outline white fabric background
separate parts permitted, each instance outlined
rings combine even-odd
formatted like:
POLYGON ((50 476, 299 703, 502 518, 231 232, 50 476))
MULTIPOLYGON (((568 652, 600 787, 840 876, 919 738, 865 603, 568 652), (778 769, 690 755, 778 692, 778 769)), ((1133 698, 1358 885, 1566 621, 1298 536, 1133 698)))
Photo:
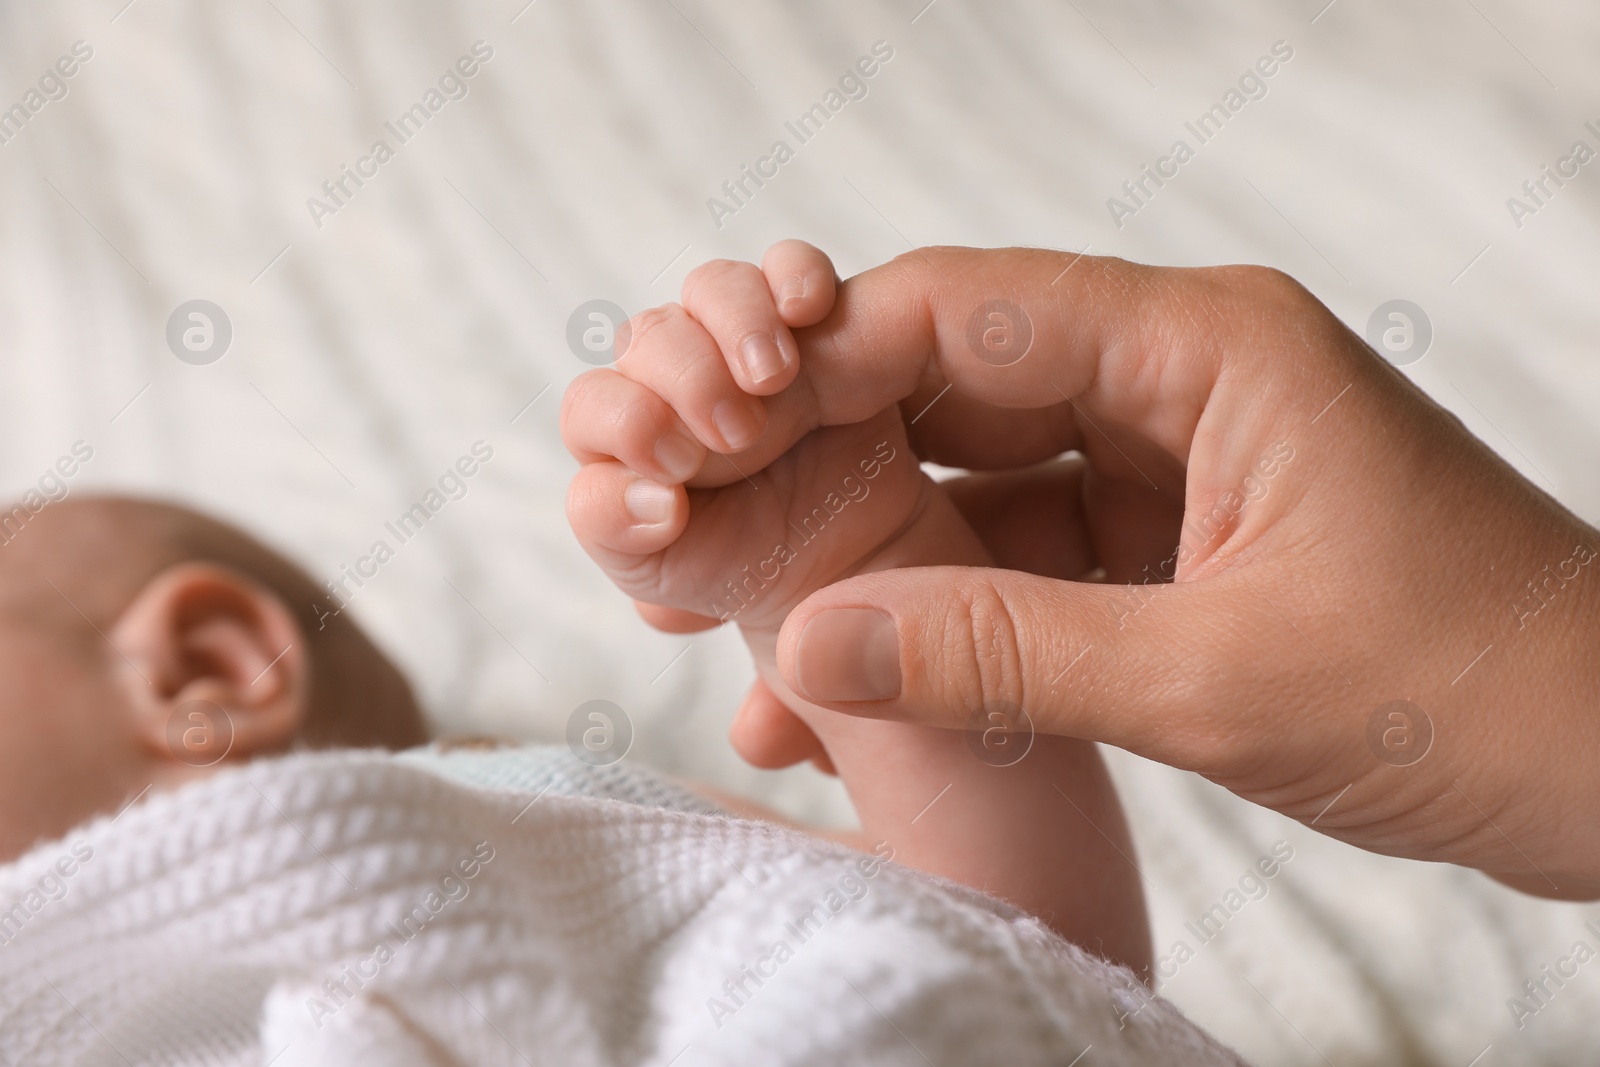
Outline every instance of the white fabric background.
POLYGON ((1136 976, 1058 940, 1039 921, 997 901, 772 824, 732 818, 625 763, 592 771, 558 745, 483 752, 318 752, 260 761, 95 821, 0 868, 0 901, 35 895, 38 909, 7 931, 0 980, 0 1057, 30 1067, 146 1064, 191 1067, 352 1067, 745 1067, 848 1063, 855 1067, 923 1067, 928 1049, 943 1063, 1057 1067, 1090 1050, 1100 1067, 1141 1067, 1153 1063, 1232 1067, 1242 1064, 1161 999, 1143 995, 1136 976), (69 879, 47 873, 63 855, 78 857, 69 879), (762 984, 727 993, 747 966, 762 984))
MULTIPOLYGON (((359 594, 356 611, 416 678, 440 726, 554 740, 577 703, 602 696, 627 708, 639 732, 634 755, 668 771, 755 792, 802 816, 840 818, 839 790, 806 771, 761 775, 737 764, 721 737, 749 671, 732 633, 683 639, 651 633, 576 549, 561 512, 570 463, 555 427, 561 389, 585 367, 565 347, 566 316, 582 301, 605 296, 632 310, 674 298, 683 274, 706 257, 755 257, 773 239, 800 235, 831 251, 846 276, 923 243, 1033 244, 1177 264, 1256 260, 1290 270, 1358 328, 1378 303, 1401 296, 1425 307, 1437 333, 1431 353, 1406 371, 1529 476, 1591 520, 1600 519, 1592 288, 1600 214, 1592 165, 1519 231, 1504 201, 1600 118, 1600 8, 1568 0, 1529 10, 1504 0, 1399 5, 1241 2, 1221 11, 1138 0, 783 5, 505 0, 470 4, 77 0, 0 7, 0 102, 12 103, 79 38, 95 57, 0 153, 0 476, 19 492, 80 438, 96 456, 72 484, 170 494, 230 517, 296 554, 320 578, 355 558, 476 439, 496 450, 469 488, 359 594), (704 201, 881 38, 896 49, 862 101, 851 104, 727 225, 714 227, 704 201), (1120 231, 1104 202, 1281 38, 1296 52, 1254 103, 1120 231), (480 38, 496 50, 464 101, 451 103, 337 215, 315 229, 304 204, 480 38), (227 309, 236 337, 220 363, 189 367, 168 352, 162 331, 175 305, 199 296, 227 309)), ((1165 947, 1279 838, 1293 842, 1297 858, 1165 991, 1217 1034, 1264 1063, 1426 1062, 1564 1062, 1588 1043, 1600 980, 1585 971, 1519 1034, 1504 1000, 1574 942, 1594 909, 1529 902, 1464 873, 1366 857, 1162 769, 1119 758, 1165 947)))

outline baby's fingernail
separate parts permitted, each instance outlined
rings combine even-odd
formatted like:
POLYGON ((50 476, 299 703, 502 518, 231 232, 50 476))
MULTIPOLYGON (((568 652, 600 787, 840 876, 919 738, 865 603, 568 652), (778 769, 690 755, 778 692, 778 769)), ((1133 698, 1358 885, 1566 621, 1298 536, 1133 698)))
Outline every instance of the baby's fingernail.
POLYGON ((675 483, 685 482, 698 471, 703 457, 700 444, 673 430, 663 435, 656 444, 654 454, 658 463, 675 483))
POLYGON ((752 445, 759 439, 762 429, 762 421, 754 409, 759 403, 737 398, 723 401, 713 409, 712 418, 714 426, 732 451, 741 451, 752 445))
POLYGON ((629 485, 624 494, 624 503, 627 511, 636 522, 647 525, 656 525, 670 520, 676 500, 676 494, 672 488, 641 479, 629 485))
POLYGON ((741 347, 741 353, 746 371, 753 383, 758 383, 776 376, 784 370, 786 365, 785 357, 771 336, 757 333, 746 338, 741 347))
POLYGON ((873 608, 843 608, 824 611, 805 624, 796 651, 798 681, 801 696, 818 701, 859 701, 891 699, 901 692, 901 666, 897 631, 891 619, 873 608))
POLYGON ((804 278, 793 278, 783 283, 780 287, 778 294, 778 304, 780 309, 785 309, 787 305, 800 300, 804 297, 807 286, 804 278))

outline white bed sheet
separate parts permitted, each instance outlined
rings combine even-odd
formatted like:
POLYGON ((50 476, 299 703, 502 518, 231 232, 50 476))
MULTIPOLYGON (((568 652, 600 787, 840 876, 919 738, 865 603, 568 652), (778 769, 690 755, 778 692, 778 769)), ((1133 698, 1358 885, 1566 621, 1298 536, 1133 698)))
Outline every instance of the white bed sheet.
MULTIPOLYGON (((470 487, 362 589, 353 608, 410 669, 441 727, 555 740, 576 704, 600 696, 624 706, 638 728, 635 756, 669 771, 755 792, 802 817, 841 818, 839 789, 807 771, 762 775, 736 762, 721 737, 749 672, 734 634, 676 638, 650 632, 577 550, 562 516, 570 471, 555 425, 561 389, 586 367, 565 348, 566 318, 581 301, 606 297, 632 310, 674 298, 684 273, 710 256, 755 257, 772 239, 802 235, 832 252, 846 275, 924 243, 1033 244, 1167 263, 1267 262, 1291 271, 1357 326, 1385 299, 1407 298, 1426 308, 1437 331, 1431 353, 1406 371, 1523 471, 1591 521, 1600 517, 1593 292, 1600 207, 1591 166, 1517 228, 1505 201, 1598 120, 1600 8, 1571 0, 1528 11, 1505 0, 1405 5, 1240 2, 1226 12, 1140 1, 748 4, 541 1, 460 4, 75 0, 0 7, 0 101, 9 106, 80 39, 94 55, 0 151, 0 478, 18 492, 80 439, 95 456, 71 485, 170 494, 222 513, 295 552, 321 578, 352 562, 476 440, 495 450, 470 487), (716 226, 705 202, 879 40, 895 51, 867 88, 737 213, 716 226), (1105 203, 1280 40, 1295 51, 1255 100, 1120 229, 1105 203), (306 204, 479 39, 495 50, 479 74, 336 213, 316 224, 306 204), (235 329, 227 356, 205 367, 179 363, 163 340, 167 315, 193 297, 222 305, 235 329)), ((1281 875, 1165 986, 1194 1017, 1262 1063, 1563 1062, 1590 1044, 1600 979, 1585 971, 1519 1032, 1504 1002, 1578 939, 1596 909, 1528 901, 1460 871, 1382 860, 1333 843, 1185 776, 1120 756, 1115 764, 1136 824, 1163 952, 1279 839, 1296 851, 1281 875)))

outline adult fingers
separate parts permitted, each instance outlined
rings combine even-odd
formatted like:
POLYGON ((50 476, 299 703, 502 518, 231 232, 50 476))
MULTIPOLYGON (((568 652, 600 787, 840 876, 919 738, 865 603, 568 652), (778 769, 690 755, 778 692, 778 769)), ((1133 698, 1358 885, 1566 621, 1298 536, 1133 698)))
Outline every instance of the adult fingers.
POLYGON ((1025 708, 1037 731, 1111 743, 1175 766, 1207 769, 1228 763, 1216 744, 1228 733, 1213 713, 1238 686, 1237 672, 1250 666, 1248 613, 1233 611, 1222 580, 1150 587, 1131 600, 1128 587, 1067 582, 984 568, 919 568, 875 573, 852 578, 815 593, 789 614, 778 639, 778 664, 784 680, 805 700, 855 715, 964 729, 994 710, 1025 708), (1213 626, 1183 626, 1202 601, 1213 626))
POLYGON ((1006 412, 957 391, 940 378, 932 377, 898 405, 908 425, 908 436, 917 455, 926 461, 973 470, 999 471, 1023 467, 1077 448, 1082 441, 1068 402, 1021 412, 1006 412))
POLYGON ((942 486, 982 541, 999 568, 1065 580, 1150 584, 1171 580, 1183 513, 1182 501, 1138 483, 1101 478, 1079 455, 1018 470, 965 475, 945 481, 942 486))
POLYGON ((1067 580, 1081 580, 1098 566, 1083 504, 1084 460, 1076 456, 1052 463, 1011 471, 960 476, 940 484, 989 552, 998 568, 1067 580))
POLYGON ((1161 269, 1106 258, 1076 257, 1029 249, 923 249, 845 281, 827 319, 798 333, 802 370, 794 386, 767 400, 768 430, 746 458, 757 467, 779 455, 813 427, 857 421, 890 404, 902 403, 918 442, 947 464, 976 467, 1033 462, 1076 448, 1107 478, 1139 481, 1169 495, 1183 495, 1190 453, 1199 444, 1222 486, 1237 484, 1260 455, 1263 440, 1284 424, 1302 425, 1350 382, 1355 364, 1372 358, 1327 310, 1284 274, 1262 268, 1161 269), (968 417, 944 419, 938 408, 955 397, 966 398, 968 417), (1328 359, 1305 360, 1304 352, 1334 352, 1328 359), (903 402, 915 396, 922 409, 913 413, 903 402), (1016 442, 1032 442, 1020 455, 1016 442))

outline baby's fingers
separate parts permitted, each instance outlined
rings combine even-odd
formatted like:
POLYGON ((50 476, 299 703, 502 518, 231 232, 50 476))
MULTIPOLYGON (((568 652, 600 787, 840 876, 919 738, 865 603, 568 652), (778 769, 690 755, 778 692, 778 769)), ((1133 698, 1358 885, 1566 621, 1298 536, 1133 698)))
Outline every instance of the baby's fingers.
POLYGON ((835 276, 831 261, 818 249, 802 241, 790 240, 777 243, 766 252, 761 269, 749 263, 726 260, 709 261, 692 271, 683 284, 682 301, 686 310, 714 339, 740 389, 757 396, 773 395, 787 387, 798 372, 798 348, 790 328, 813 325, 831 311, 835 294, 835 276))
POLYGON ((684 482, 700 470, 707 451, 664 399, 652 390, 611 369, 599 369, 576 378, 565 394, 561 412, 561 431, 564 443, 582 464, 615 458, 636 472, 670 485, 684 482))
POLYGON ((713 260, 698 267, 686 278, 681 292, 684 309, 713 337, 740 389, 754 395, 771 395, 789 386, 798 370, 798 348, 789 327, 780 319, 766 276, 753 264, 728 260, 713 260))
POLYGON ((639 313, 631 319, 632 342, 615 366, 618 373, 650 390, 672 407, 703 444, 725 454, 739 453, 755 444, 765 430, 767 415, 761 399, 745 393, 730 371, 715 339, 682 305, 670 304, 639 313))
POLYGON ((568 491, 567 510, 569 521, 582 547, 625 592, 640 599, 655 600, 656 557, 682 534, 691 513, 683 487, 663 485, 641 477, 617 461, 585 464, 574 478, 568 491))
POLYGON ((836 293, 837 277, 831 260, 820 250, 804 241, 790 239, 776 243, 768 249, 762 260, 762 272, 766 279, 776 308, 783 322, 791 328, 807 327, 821 321, 832 309, 836 293))

